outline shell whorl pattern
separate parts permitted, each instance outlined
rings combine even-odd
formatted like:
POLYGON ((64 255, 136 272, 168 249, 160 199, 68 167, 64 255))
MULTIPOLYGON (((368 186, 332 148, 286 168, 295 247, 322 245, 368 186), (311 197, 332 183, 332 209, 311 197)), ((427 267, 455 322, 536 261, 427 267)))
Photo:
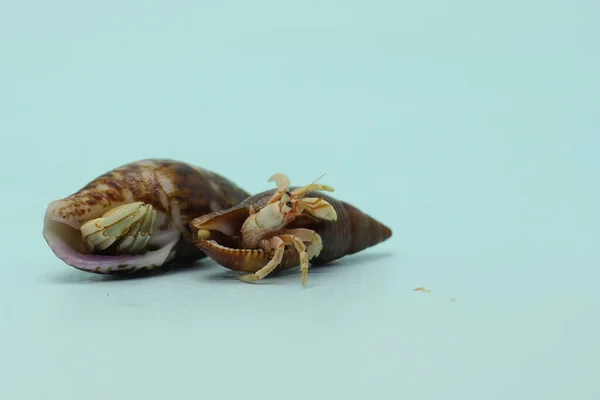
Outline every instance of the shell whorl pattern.
POLYGON ((130 271, 160 266, 171 260, 190 262, 205 256, 191 241, 189 222, 197 216, 232 207, 248 197, 248 193, 221 175, 183 162, 165 159, 146 159, 126 164, 99 176, 68 197, 51 202, 46 210, 43 235, 53 252, 67 264, 86 271, 102 273, 116 273, 115 271, 130 271), (85 222, 101 217, 111 210, 135 202, 149 205, 157 213, 151 246, 146 253, 115 256, 89 253, 82 244, 79 230, 85 222))
POLYGON ((343 203, 348 215, 348 219, 350 223, 351 239, 351 243, 346 254, 353 254, 380 243, 386 240, 392 236, 392 232, 390 228, 353 206, 347 203, 343 203))
POLYGON ((346 202, 338 200, 328 195, 320 194, 316 196, 323 198, 332 204, 337 213, 338 217, 336 222, 325 221, 321 222, 315 227, 315 231, 320 235, 325 245, 321 253, 317 257, 312 260, 314 264, 322 264, 330 262, 348 255, 354 254, 376 245, 386 240, 392 236, 392 232, 390 228, 354 206, 346 202))
POLYGON ((199 215, 228 208, 228 206, 237 204, 250 195, 222 176, 204 169, 173 160, 141 160, 117 168, 98 177, 70 196, 59 201, 60 207, 54 207, 52 212, 76 228, 91 218, 96 218, 114 206, 139 201, 150 204, 156 209, 167 213, 182 228, 186 227, 190 220, 199 215))

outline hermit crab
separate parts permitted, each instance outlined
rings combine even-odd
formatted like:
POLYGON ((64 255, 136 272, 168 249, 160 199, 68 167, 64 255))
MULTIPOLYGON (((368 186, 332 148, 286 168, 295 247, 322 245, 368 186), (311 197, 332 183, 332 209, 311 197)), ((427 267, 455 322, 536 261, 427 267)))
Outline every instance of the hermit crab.
POLYGON ((230 269, 245 272, 240 278, 244 282, 254 282, 265 277, 276 269, 283 270, 300 266, 302 283, 306 284, 309 262, 315 265, 322 264, 353 254, 387 240, 392 234, 391 229, 350 204, 320 192, 334 192, 332 187, 314 182, 302 187, 290 187, 290 179, 284 173, 276 173, 267 181, 275 183, 277 187, 252 196, 231 208, 196 217, 190 224, 195 244, 220 265, 230 269))
POLYGON ((231 208, 249 196, 247 192, 219 174, 178 161, 165 159, 146 159, 123 165, 98 177, 70 196, 51 202, 47 207, 44 218, 43 235, 47 243, 56 256, 67 264, 82 270, 102 274, 123 274, 160 267, 170 262, 189 263, 207 256, 204 252, 193 244, 189 223, 192 219, 205 214, 231 208))

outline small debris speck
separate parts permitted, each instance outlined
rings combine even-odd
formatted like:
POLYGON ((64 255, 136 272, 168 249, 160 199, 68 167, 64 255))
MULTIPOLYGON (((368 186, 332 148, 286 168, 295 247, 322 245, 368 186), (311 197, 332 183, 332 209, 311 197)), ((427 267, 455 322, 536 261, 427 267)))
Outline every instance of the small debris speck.
POLYGON ((418 287, 412 290, 414 291, 418 291, 426 293, 431 293, 431 290, 427 289, 426 289, 423 287, 418 287))

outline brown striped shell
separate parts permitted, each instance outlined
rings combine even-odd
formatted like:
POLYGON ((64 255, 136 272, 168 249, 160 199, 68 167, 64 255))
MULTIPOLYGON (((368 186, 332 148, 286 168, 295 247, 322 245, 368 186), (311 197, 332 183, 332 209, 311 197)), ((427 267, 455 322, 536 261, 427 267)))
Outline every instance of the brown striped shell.
MULTIPOLYGON (((251 273, 255 273, 267 263, 273 254, 259 249, 241 249, 241 227, 244 221, 250 214, 250 206, 257 212, 266 206, 268 200, 277 190, 273 189, 252 196, 228 210, 218 211, 198 217, 191 222, 194 243, 219 264, 229 269, 251 273), (198 229, 210 229, 210 237, 201 239, 197 238, 198 229)), ((306 228, 313 230, 322 237, 323 249, 319 255, 311 260, 312 265, 324 264, 348 255, 354 254, 387 240, 392 234, 391 229, 350 204, 319 192, 311 192, 309 196, 323 198, 333 206, 337 214, 337 221, 325 221, 307 215, 297 218, 285 229, 306 228)), ((276 269, 283 270, 299 266, 298 252, 292 247, 286 249, 281 263, 276 269)))
POLYGON ((183 162, 165 159, 148 159, 134 162, 121 166, 98 177, 70 196, 50 203, 45 213, 43 235, 51 250, 65 263, 81 270, 98 273, 117 274, 155 268, 172 261, 187 263, 206 257, 205 253, 192 244, 189 222, 196 217, 235 206, 248 197, 248 193, 221 175, 183 162), (151 235, 157 239, 143 254, 115 254, 108 251, 93 253, 83 245, 80 228, 86 222, 100 217, 116 207, 134 202, 142 202, 153 207, 157 214, 155 231, 151 235))

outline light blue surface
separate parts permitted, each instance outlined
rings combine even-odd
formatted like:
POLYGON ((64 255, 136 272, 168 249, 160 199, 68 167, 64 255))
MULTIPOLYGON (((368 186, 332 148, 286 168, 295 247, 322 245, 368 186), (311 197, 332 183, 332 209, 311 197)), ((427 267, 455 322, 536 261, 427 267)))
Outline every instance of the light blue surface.
POLYGON ((2 225, 0 399, 397 399, 600 399, 600 347, 599 176, 600 4, 596 1, 398 1, 106 2, 5 2, 0 8, 0 131, 2 135, 2 225), (336 187, 336 194, 391 226, 395 235, 386 243, 326 268, 310 270, 307 289, 302 289, 298 270, 253 286, 241 283, 227 270, 205 260, 197 268, 147 279, 119 281, 79 272, 54 257, 41 236, 43 211, 50 201, 68 195, 99 174, 127 162, 146 157, 171 157, 218 171, 254 193, 273 187, 265 181, 275 171, 285 171, 296 184, 307 183, 326 172, 322 182, 336 187), (433 293, 413 292, 420 285, 433 293))

